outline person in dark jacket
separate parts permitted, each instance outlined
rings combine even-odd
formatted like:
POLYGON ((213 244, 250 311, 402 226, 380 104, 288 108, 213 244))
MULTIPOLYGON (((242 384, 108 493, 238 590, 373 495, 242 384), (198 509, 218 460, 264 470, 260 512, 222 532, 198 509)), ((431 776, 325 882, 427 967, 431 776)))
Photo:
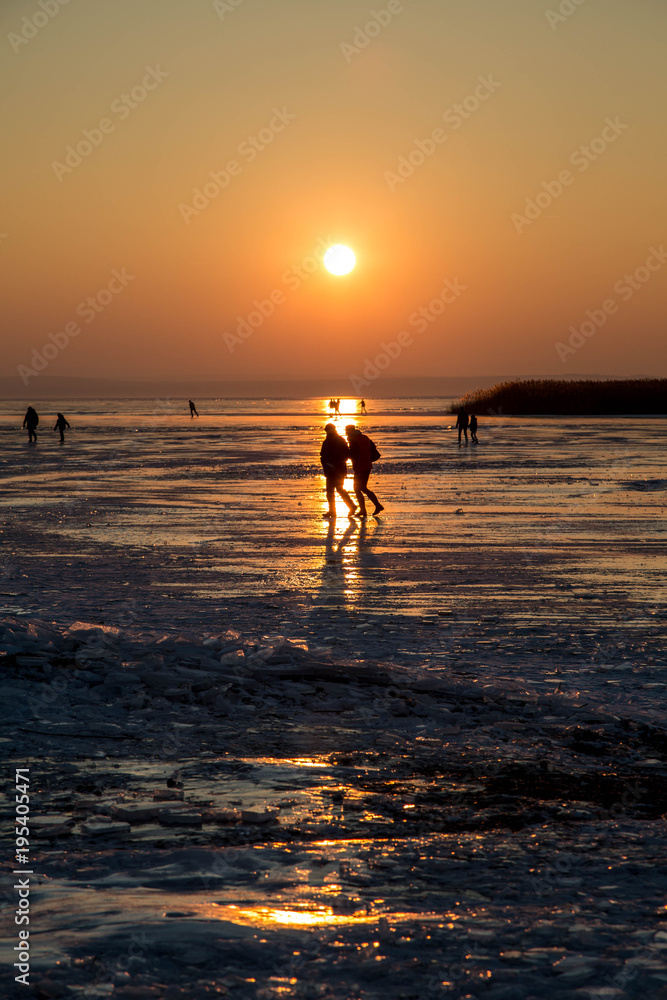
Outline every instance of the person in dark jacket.
POLYGON ((339 494, 349 509, 349 517, 353 516, 357 509, 356 505, 344 487, 344 482, 347 470, 347 460, 350 456, 350 452, 347 442, 338 433, 333 423, 328 423, 325 428, 326 436, 321 447, 320 458, 326 480, 326 493, 329 509, 323 516, 327 518, 335 518, 335 492, 339 494))
POLYGON ((379 514, 384 508, 374 493, 368 489, 368 481, 374 458, 379 454, 373 442, 354 425, 350 424, 346 426, 345 430, 348 440, 354 475, 354 491, 360 511, 360 517, 366 517, 365 496, 369 498, 374 505, 373 516, 379 514))
POLYGON ((477 432, 478 422, 476 415, 472 414, 470 417, 469 430, 470 428, 471 439, 472 443, 478 444, 477 432))
POLYGON ((29 406, 26 412, 23 423, 23 428, 27 428, 29 436, 29 443, 36 443, 37 439, 36 429, 39 422, 39 418, 37 413, 32 406, 29 406))
POLYGON ((468 433, 469 417, 467 412, 462 406, 458 412, 456 426, 458 429, 458 442, 461 447, 461 438, 462 432, 465 436, 465 444, 468 445, 468 433))
POLYGON ((56 431, 57 429, 60 433, 60 443, 64 443, 64 430, 71 428, 68 422, 62 413, 58 413, 56 423, 53 430, 56 431))

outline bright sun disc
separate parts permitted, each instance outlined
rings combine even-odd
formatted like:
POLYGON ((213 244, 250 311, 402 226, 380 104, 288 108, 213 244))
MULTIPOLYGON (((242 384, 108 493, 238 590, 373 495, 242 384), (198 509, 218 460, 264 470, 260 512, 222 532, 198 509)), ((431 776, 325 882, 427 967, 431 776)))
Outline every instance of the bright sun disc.
POLYGON ((343 275, 348 273, 355 267, 356 259, 354 252, 347 246, 338 244, 328 248, 324 256, 324 265, 329 272, 335 275, 343 275))

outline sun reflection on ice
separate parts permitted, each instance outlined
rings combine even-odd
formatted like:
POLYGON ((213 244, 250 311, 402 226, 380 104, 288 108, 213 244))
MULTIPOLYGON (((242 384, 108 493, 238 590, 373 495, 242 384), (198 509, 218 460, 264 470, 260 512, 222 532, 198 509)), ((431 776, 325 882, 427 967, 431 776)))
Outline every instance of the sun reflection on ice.
MULTIPOLYGON (((288 758, 285 762, 293 766, 302 767, 313 767, 317 768, 326 767, 332 767, 331 762, 323 758, 288 758)), ((280 762, 282 763, 282 758, 280 762)))
POLYGON ((220 904, 214 903, 204 905, 205 915, 216 919, 227 920, 237 924, 262 927, 281 926, 313 927, 320 926, 373 924, 383 919, 393 924, 417 919, 431 921, 442 920, 442 914, 406 912, 370 912, 366 909, 346 913, 336 912, 333 906, 317 904, 303 904, 303 906, 245 906, 234 904, 220 904))
POLYGON ((210 915, 229 920, 235 923, 256 926, 315 926, 345 924, 358 924, 375 922, 378 918, 377 914, 369 914, 365 911, 357 913, 347 914, 336 913, 331 906, 314 906, 309 909, 272 907, 266 906, 244 907, 231 904, 227 905, 215 905, 210 915))
MULTIPOLYGON (((356 416, 359 412, 360 400, 349 398, 341 398, 339 402, 339 407, 337 413, 334 413, 334 418, 338 416, 356 416)), ((328 400, 322 400, 322 411, 328 415, 332 414, 328 400)))

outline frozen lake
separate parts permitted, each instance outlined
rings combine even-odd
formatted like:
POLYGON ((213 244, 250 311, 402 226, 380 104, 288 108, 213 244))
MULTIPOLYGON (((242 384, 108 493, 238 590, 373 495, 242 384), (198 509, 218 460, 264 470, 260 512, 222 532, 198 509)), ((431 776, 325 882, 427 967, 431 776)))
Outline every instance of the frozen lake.
POLYGON ((238 627, 327 642, 344 652, 403 658, 409 655, 537 657, 544 655, 596 660, 656 656, 653 641, 665 613, 664 573, 667 421, 656 419, 603 418, 592 420, 480 417, 479 446, 457 447, 452 421, 439 400, 378 400, 360 424, 383 453, 370 479, 387 510, 378 518, 351 522, 342 515, 331 528, 321 517, 326 508, 318 455, 326 413, 324 400, 266 401, 201 401, 199 420, 189 420, 181 404, 134 401, 75 402, 66 411, 73 428, 61 448, 43 416, 38 445, 31 448, 5 404, 0 418, 4 596, 9 609, 68 623, 78 618, 106 623, 205 628, 238 627))
POLYGON ((313 997, 367 1000, 447 997, 497 1000, 660 997, 667 983, 664 955, 665 715, 665 522, 667 421, 656 419, 535 419, 480 415, 479 446, 459 448, 443 400, 375 400, 359 423, 383 453, 370 482, 387 509, 377 518, 328 524, 318 454, 327 413, 324 401, 197 401, 201 417, 191 421, 181 405, 140 401, 58 404, 73 426, 62 448, 42 405, 38 444, 31 448, 9 403, 0 409, 2 551, 0 644, 5 712, 0 741, 7 758, 34 773, 35 965, 51 990, 66 986, 86 997, 313 997))

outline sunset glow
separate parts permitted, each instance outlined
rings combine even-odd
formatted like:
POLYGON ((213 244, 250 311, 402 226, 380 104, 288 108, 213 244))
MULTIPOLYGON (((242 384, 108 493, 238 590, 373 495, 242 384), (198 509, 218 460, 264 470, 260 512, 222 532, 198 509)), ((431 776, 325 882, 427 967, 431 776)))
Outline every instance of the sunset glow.
POLYGON ((7 148, 5 188, 12 191, 0 223, 0 249, 6 285, 3 375, 15 378, 20 364, 46 377, 224 380, 350 378, 403 332, 412 340, 381 379, 487 374, 512 376, 661 374, 667 363, 662 319, 666 299, 658 206, 663 202, 665 137, 660 129, 665 9, 661 3, 602 5, 574 5, 568 18, 517 1, 458 4, 456 17, 435 0, 407 4, 383 29, 374 23, 365 39, 359 4, 208 4, 185 5, 169 0, 62 6, 42 29, 26 23, 24 5, 8 0, 0 13, 8 56, 1 67, 7 148))

